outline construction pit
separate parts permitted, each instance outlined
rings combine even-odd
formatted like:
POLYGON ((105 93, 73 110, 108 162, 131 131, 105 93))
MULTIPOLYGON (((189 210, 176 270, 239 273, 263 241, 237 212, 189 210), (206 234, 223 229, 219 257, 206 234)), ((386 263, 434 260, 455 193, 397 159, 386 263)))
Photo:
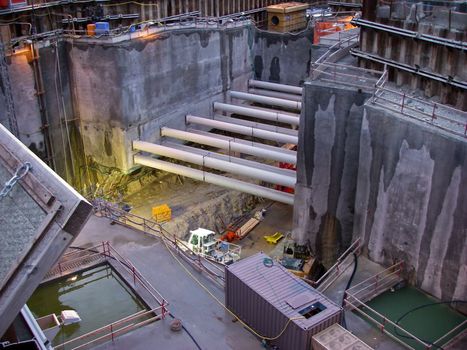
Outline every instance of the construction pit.
POLYGON ((150 349, 369 349, 465 349, 467 340, 467 258, 466 175, 467 131, 465 58, 466 8, 457 2, 418 2, 350 1, 313 5, 303 2, 281 4, 277 1, 163 1, 127 4, 114 0, 103 5, 83 5, 84 13, 64 4, 72 19, 50 20, 45 11, 56 4, 21 9, 36 14, 35 34, 28 35, 27 24, 14 22, 19 6, 0 10, 0 117, 1 185, 6 184, 22 161, 32 162, 31 174, 47 187, 49 202, 39 199, 29 177, 10 180, 0 196, 1 236, 7 243, 1 260, 19 270, 6 270, 0 288, 10 288, 28 266, 24 251, 46 248, 33 232, 40 220, 47 229, 49 220, 74 233, 44 262, 21 294, 1 289, 0 316, 9 315, 0 322, 0 348, 18 346, 26 340, 19 325, 27 323, 38 349, 150 349), (104 315, 119 294, 108 286, 99 291, 80 279, 105 261, 113 267, 102 280, 113 274, 139 307, 95 322, 72 325, 73 332, 58 318, 59 337, 47 340, 48 328, 38 321, 67 309, 86 310, 102 297, 101 310, 90 310, 104 315), (64 192, 54 192, 55 175, 62 178, 94 206, 90 220, 83 214, 65 226, 50 204, 56 199, 68 205, 64 192), (34 199, 47 214, 26 226, 34 243, 26 243, 24 250, 8 250, 30 215, 27 206, 34 199), (64 306, 62 299, 74 286, 84 295, 64 306), (21 309, 37 287, 41 300, 21 309), (43 314, 38 311, 47 298, 51 305, 43 314), (59 286, 47 293, 55 277, 59 286), (33 193, 27 201, 22 192, 33 193), (132 16, 145 18, 140 24, 132 16))

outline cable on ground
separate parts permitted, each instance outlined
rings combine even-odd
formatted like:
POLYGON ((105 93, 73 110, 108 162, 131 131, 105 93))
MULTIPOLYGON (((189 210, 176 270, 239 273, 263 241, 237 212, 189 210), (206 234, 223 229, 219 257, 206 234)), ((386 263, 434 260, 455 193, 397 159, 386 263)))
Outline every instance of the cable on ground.
MULTIPOLYGON (((421 309, 432 306, 444 304, 463 303, 467 303, 467 301, 465 300, 453 300, 451 301, 443 301, 424 304, 409 310, 406 312, 395 321, 396 326, 397 325, 406 317, 410 314, 421 309)), ((399 333, 397 328, 394 325, 394 330, 395 334, 399 337, 402 337, 408 339, 415 339, 415 337, 402 334, 399 333)), ((439 349, 444 350, 444 348, 428 340, 420 338, 417 338, 420 340, 432 346, 434 346, 439 349)))
POLYGON ((279 334, 273 337, 269 337, 262 335, 257 332, 251 327, 243 321, 232 311, 226 307, 222 301, 218 298, 205 286, 199 281, 175 255, 172 251, 168 246, 165 241, 163 241, 166 247, 172 256, 180 265, 191 278, 203 289, 223 308, 230 314, 248 330, 256 336, 261 339, 267 341, 271 341, 275 340, 279 338, 284 334, 288 327, 293 320, 304 319, 306 318, 304 316, 296 317, 289 318, 284 327, 279 334))
MULTIPOLYGON (((356 272, 358 265, 358 257, 356 253, 354 251, 353 255, 354 259, 354 267, 352 273, 344 290, 343 297, 341 304, 342 308, 344 306, 346 293, 347 291, 350 287, 356 272)), ((345 310, 343 313, 342 323, 343 327, 347 329, 346 321, 345 316, 345 310)))

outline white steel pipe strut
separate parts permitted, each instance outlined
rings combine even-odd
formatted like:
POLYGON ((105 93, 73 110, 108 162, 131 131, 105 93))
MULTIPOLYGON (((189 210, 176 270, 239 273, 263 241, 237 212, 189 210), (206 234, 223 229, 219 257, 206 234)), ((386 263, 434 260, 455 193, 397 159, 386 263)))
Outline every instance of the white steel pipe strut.
POLYGON ((199 181, 202 181, 234 190, 249 193, 261 197, 291 205, 293 205, 294 200, 294 196, 290 194, 234 179, 187 167, 155 159, 147 156, 135 155, 134 160, 135 164, 138 164, 177 174, 183 176, 192 178, 199 181))
POLYGON ((273 97, 287 100, 296 101, 302 101, 302 96, 300 95, 290 94, 282 92, 268 90, 264 89, 250 88, 248 90, 249 93, 259 95, 273 97))
MULTIPOLYGON (((287 176, 292 177, 296 180, 296 171, 289 169, 281 168, 271 165, 242 158, 240 158, 230 155, 209 151, 210 157, 226 161, 233 163, 240 164, 250 167, 256 168, 283 175, 287 176)), ((180 143, 165 141, 162 145, 170 147, 174 149, 184 150, 195 154, 202 155, 206 153, 206 149, 197 148, 185 145, 180 143)))
POLYGON ((161 130, 161 136, 169 137, 205 145, 234 152, 238 152, 255 156, 266 159, 293 164, 296 164, 297 158, 296 153, 292 154, 288 153, 283 153, 249 145, 230 140, 225 140, 210 136, 204 135, 163 127, 161 130))
POLYGON ((213 120, 217 120, 232 124, 242 125, 244 126, 253 127, 259 129, 271 131, 278 133, 295 136, 298 137, 298 130, 290 128, 277 126, 278 125, 260 123, 244 119, 237 118, 224 116, 217 114, 213 116, 213 120))
POLYGON ((301 95, 303 91, 302 87, 295 86, 262 81, 249 79, 248 84, 249 87, 265 89, 293 94, 301 95))
POLYGON ((268 105, 281 107, 294 110, 301 110, 301 102, 288 100, 277 98, 259 95, 236 91, 229 91, 230 98, 234 98, 258 103, 268 105))
POLYGON ((256 118, 266 120, 279 122, 288 124, 296 126, 299 126, 299 116, 297 113, 295 116, 287 113, 283 113, 279 111, 259 109, 243 106, 238 105, 215 102, 213 106, 215 110, 237 114, 256 118))
POLYGON ((283 143, 298 144, 298 136, 289 135, 280 133, 247 126, 235 124, 230 123, 222 121, 204 118, 191 115, 186 115, 186 123, 189 123, 206 126, 220 130, 227 131, 239 134, 283 143))
POLYGON ((210 156, 210 152, 206 151, 202 155, 157 144, 141 141, 133 141, 133 149, 146 152, 157 155, 171 158, 210 168, 228 172, 234 174, 246 176, 273 184, 277 184, 294 188, 296 180, 294 177, 282 175, 264 170, 213 158, 210 156))

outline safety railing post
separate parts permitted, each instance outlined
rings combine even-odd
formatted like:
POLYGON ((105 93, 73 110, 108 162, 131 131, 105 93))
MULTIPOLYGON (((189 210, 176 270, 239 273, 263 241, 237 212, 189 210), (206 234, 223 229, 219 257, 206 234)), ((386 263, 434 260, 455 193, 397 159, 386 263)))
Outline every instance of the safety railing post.
POLYGON ((375 289, 374 290, 375 294, 376 294, 378 286, 378 275, 376 275, 375 278, 375 289))
POLYGON ((402 98, 401 107, 401 113, 403 113, 403 109, 404 107, 406 94, 404 93, 402 98))
POLYGON ((135 287, 136 285, 136 275, 135 268, 133 265, 132 267, 133 281, 135 287))
POLYGON ((113 325, 114 324, 110 324, 111 339, 113 343, 114 339, 113 326, 113 325))
POLYGON ((167 312, 165 301, 164 299, 162 302, 161 308, 162 314, 161 319, 165 319, 165 316, 167 312))
POLYGON ((432 124, 435 118, 436 120, 436 113, 435 115, 436 111, 436 108, 437 106, 435 102, 433 105, 432 116, 432 120, 431 118, 432 124))

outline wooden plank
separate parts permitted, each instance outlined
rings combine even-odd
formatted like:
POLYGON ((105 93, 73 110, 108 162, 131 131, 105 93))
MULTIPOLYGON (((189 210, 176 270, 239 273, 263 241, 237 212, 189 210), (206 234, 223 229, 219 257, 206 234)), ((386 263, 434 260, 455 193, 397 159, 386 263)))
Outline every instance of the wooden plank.
POLYGON ((260 221, 259 220, 255 218, 251 218, 241 227, 236 231, 237 236, 238 234, 239 239, 242 239, 247 236, 250 231, 260 223, 260 221))

